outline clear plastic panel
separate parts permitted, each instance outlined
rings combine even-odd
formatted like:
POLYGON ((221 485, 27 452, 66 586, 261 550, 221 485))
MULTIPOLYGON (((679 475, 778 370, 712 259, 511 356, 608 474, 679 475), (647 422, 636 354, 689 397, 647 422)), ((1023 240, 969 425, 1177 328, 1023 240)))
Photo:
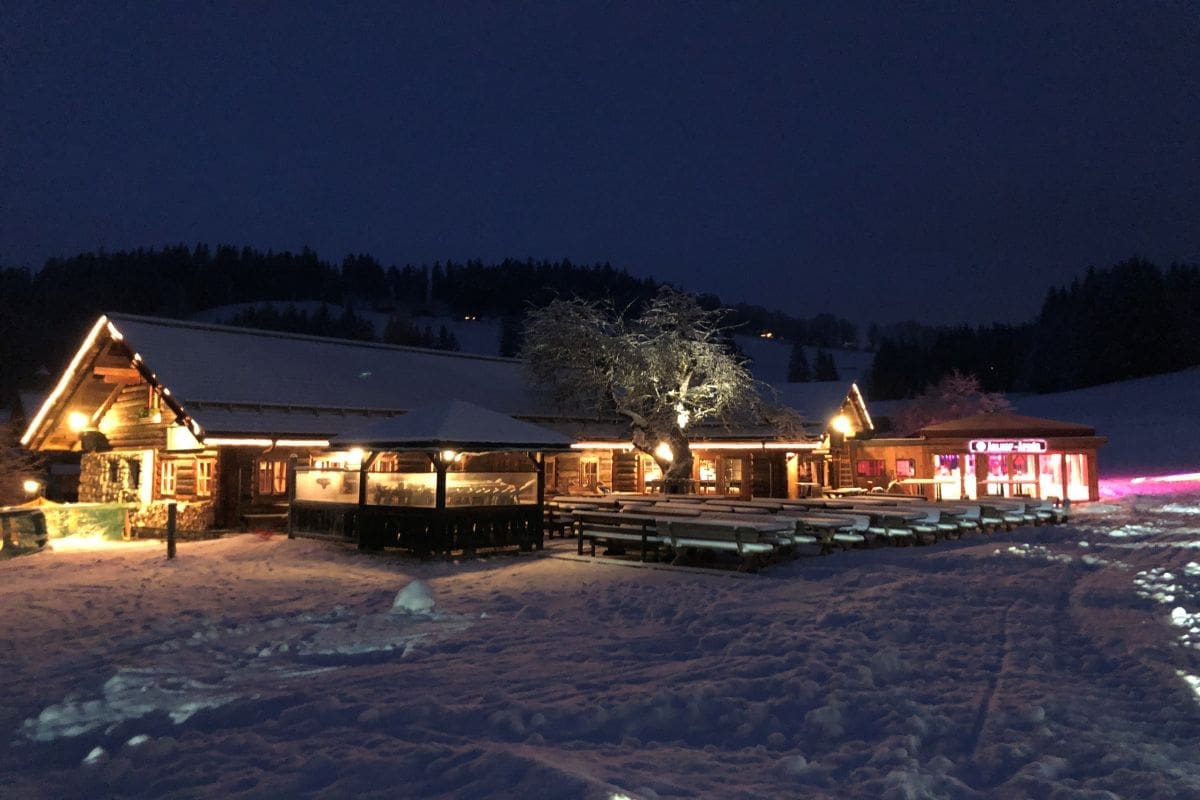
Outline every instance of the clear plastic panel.
MULTIPOLYGON (((447 474, 446 503, 448 507, 536 504, 537 499, 537 474, 532 472, 451 473, 447 474)), ((436 506, 437 473, 371 473, 367 473, 366 500, 367 505, 377 505, 432 508, 436 506)), ((325 469, 298 469, 296 479, 296 499, 304 502, 358 503, 359 472, 351 470, 325 469)))
POLYGON ((537 497, 537 482, 536 473, 492 472, 494 473, 448 473, 447 478, 447 507, 491 505, 535 504, 537 497))
POLYGON ((338 469, 302 469, 296 469, 296 499, 300 501, 332 503, 358 503, 359 472, 355 471, 346 471, 338 469))
POLYGON ((436 473, 423 472, 421 473, 368 473, 367 480, 366 503, 370 505, 382 505, 416 507, 436 507, 436 473))

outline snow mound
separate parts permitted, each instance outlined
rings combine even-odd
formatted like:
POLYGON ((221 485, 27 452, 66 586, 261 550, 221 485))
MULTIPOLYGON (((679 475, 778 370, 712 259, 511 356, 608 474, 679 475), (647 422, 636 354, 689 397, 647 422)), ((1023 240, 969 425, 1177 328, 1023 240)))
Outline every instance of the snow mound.
POLYGON ((392 613, 425 614, 431 613, 436 605, 428 584, 420 580, 413 580, 398 593, 393 602, 392 613))

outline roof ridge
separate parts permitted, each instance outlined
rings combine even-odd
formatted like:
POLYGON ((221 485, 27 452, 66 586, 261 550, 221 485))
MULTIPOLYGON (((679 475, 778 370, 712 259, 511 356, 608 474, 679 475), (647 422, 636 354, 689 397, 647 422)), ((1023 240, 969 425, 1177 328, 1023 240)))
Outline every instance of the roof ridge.
POLYGON ((197 321, 114 312, 105 312, 104 316, 113 322, 125 321, 160 325, 166 327, 184 328, 271 338, 295 340, 385 350, 417 353, 503 363, 520 363, 521 359, 515 358, 385 343, 314 335, 202 322, 197 321))

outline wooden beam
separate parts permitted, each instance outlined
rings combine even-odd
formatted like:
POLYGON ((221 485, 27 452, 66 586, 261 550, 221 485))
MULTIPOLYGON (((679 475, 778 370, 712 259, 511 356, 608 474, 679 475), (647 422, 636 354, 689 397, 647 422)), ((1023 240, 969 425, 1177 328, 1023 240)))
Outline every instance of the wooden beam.
POLYGON ((93 374, 103 378, 105 383, 124 384, 136 384, 142 382, 142 376, 138 369, 130 367, 107 367, 97 366, 93 368, 93 374))

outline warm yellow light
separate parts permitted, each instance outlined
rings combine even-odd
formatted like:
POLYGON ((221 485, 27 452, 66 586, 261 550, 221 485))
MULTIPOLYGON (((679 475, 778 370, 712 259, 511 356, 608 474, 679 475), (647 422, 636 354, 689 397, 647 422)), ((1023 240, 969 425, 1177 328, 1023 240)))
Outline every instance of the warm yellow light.
MULTIPOLYGON (((698 441, 693 440, 694 449, 718 451, 727 450, 813 450, 820 448, 820 443, 816 441, 746 441, 742 440, 698 441)), ((633 445, 626 442, 582 441, 569 445, 574 450, 607 450, 627 452, 634 449, 633 445)))
POLYGON ((203 443, 207 446, 237 446, 270 447, 274 444, 273 440, 266 438, 245 438, 223 437, 206 437, 203 443))
POLYGON ((94 344, 101 331, 108 322, 107 317, 102 315, 93 326, 82 345, 76 352, 70 363, 53 390, 47 397, 20 439, 21 445, 27 445, 46 417, 50 409, 65 391, 86 354, 94 344))
MULTIPOLYGON (((330 444, 329 440, 319 439, 282 439, 274 440, 267 438, 217 437, 209 436, 204 438, 203 443, 207 446, 234 446, 267 447, 277 446, 282 447, 301 447, 328 448, 330 444)), ((193 429, 197 432, 202 433, 201 427, 197 423, 193 429)))
POLYGON ((580 450, 608 450, 629 451, 634 449, 633 445, 627 442, 605 441, 581 441, 570 444, 571 449, 580 450))
POLYGON ((664 461, 673 461, 673 451, 667 442, 660 442, 654 452, 657 458, 664 461))
POLYGON ((76 411, 70 413, 67 420, 68 426, 70 430, 77 433, 86 429, 89 423, 89 418, 86 414, 76 411))
POLYGON ((843 435, 850 435, 853 431, 853 427, 850 418, 844 414, 840 414, 831 420, 831 428, 836 432, 843 435))
POLYGON ((41 488, 41 483, 36 480, 28 479, 23 482, 23 488, 26 494, 33 495, 37 494, 41 488))
POLYGON ((452 450, 445 450, 440 453, 442 461, 448 463, 457 460, 461 455, 452 450))
MULTIPOLYGON (((313 440, 297 439, 279 439, 274 442, 279 447, 301 447, 328 448, 330 444, 329 440, 323 440, 317 439, 313 440)), ((358 449, 360 461, 362 451, 358 449)))
POLYGON ((868 429, 874 430, 873 421, 866 406, 865 399, 856 383, 851 383, 851 389, 857 400, 865 416, 868 429))

